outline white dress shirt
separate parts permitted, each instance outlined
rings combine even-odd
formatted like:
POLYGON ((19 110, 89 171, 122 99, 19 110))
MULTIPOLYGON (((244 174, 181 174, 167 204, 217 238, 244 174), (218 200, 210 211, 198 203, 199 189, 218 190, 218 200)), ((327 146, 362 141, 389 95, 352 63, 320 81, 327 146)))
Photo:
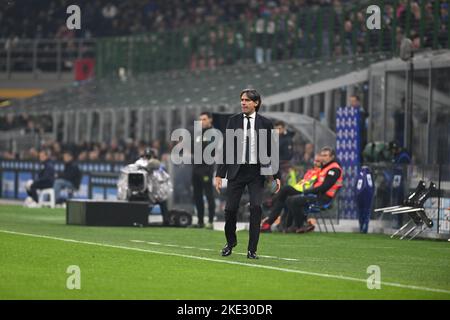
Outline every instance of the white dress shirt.
MULTIPOLYGON (((249 115, 250 119, 251 132, 250 137, 250 145, 251 151, 249 159, 251 165, 252 164, 257 164, 257 156, 256 135, 255 126, 256 112, 253 112, 253 113, 249 115)), ((243 153, 242 154, 242 163, 245 163, 247 147, 247 125, 248 119, 245 117, 248 115, 243 114, 244 125, 243 129, 244 133, 243 153)))

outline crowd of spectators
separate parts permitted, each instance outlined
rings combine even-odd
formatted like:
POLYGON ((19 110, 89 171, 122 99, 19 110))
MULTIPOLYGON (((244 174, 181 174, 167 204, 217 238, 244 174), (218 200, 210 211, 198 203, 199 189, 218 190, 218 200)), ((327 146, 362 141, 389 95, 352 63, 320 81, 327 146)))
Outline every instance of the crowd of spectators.
POLYGON ((65 23, 67 6, 74 3, 68 0, 44 0, 32 2, 24 0, 10 0, 0 14, 0 38, 9 38, 9 46, 24 38, 52 38, 68 40, 63 50, 77 49, 71 39, 88 39, 96 37, 146 34, 148 43, 153 53, 151 60, 181 60, 182 67, 194 69, 212 68, 237 62, 254 62, 261 63, 276 60, 349 55, 382 50, 389 51, 399 47, 400 41, 408 30, 416 48, 447 48, 449 36, 448 0, 413 1, 399 0, 397 6, 393 5, 394 1, 385 1, 382 10, 382 32, 368 30, 366 24, 368 3, 357 3, 345 0, 189 0, 134 0, 128 1, 106 0, 82 0, 75 2, 81 7, 82 21, 82 30, 67 30, 65 23), (181 35, 165 31, 178 30, 181 35), (323 9, 319 15, 318 8, 323 9))
POLYGON ((43 149, 49 151, 52 160, 62 160, 63 154, 66 150, 70 151, 78 161, 107 161, 128 162, 135 161, 143 152, 146 147, 150 146, 157 151, 160 157, 164 157, 169 147, 168 145, 163 143, 159 140, 152 141, 148 144, 142 141, 131 140, 123 141, 119 141, 113 138, 110 143, 102 142, 97 142, 61 143, 47 138, 52 130, 52 121, 51 117, 44 115, 29 115, 25 113, 15 115, 10 113, 4 116, 0 116, 0 133, 4 136, 26 136, 33 138, 32 133, 39 137, 38 142, 40 146, 31 148, 17 152, 13 152, 10 146, 0 146, 0 158, 8 159, 27 160, 37 160, 39 156, 39 150, 43 149))
POLYGON ((413 44, 416 49, 431 48, 447 48, 449 44, 449 27, 448 4, 445 0, 438 3, 431 1, 423 2, 423 6, 414 0, 408 7, 407 1, 400 1, 397 7, 385 0, 381 15, 381 30, 368 30, 366 22, 368 16, 366 12, 367 6, 360 6, 355 10, 345 10, 341 2, 333 1, 332 6, 328 1, 321 4, 322 9, 327 3, 330 10, 318 11, 310 7, 306 10, 297 10, 270 2, 249 19, 244 18, 236 23, 217 27, 209 29, 208 34, 195 37, 191 35, 193 39, 189 39, 194 46, 191 64, 191 69, 213 67, 238 61, 262 63, 277 60, 309 58, 323 56, 327 57, 360 54, 377 51, 386 51, 395 52, 395 48, 399 48, 403 37, 408 36, 413 40, 413 44))
POLYGON ((63 0, 42 0, 38 1, 20 0, 7 0, 3 6, 0 16, 0 38, 17 37, 24 38, 93 37, 132 34, 151 31, 159 32, 174 29, 182 29, 193 26, 210 25, 239 20, 252 20, 260 16, 269 14, 274 10, 284 13, 296 13, 307 7, 330 6, 340 7, 344 3, 351 2, 347 0, 249 0, 132 0, 128 1, 112 0, 79 0, 75 1, 63 0), (66 9, 71 4, 76 4, 80 7, 82 15, 82 28, 78 31, 70 31, 66 29, 65 24, 67 16, 66 9))
MULTIPOLYGON (((25 114, 14 115, 10 114, 4 117, 0 117, 0 132, 7 133, 19 132, 26 135, 32 133, 36 133, 41 137, 37 140, 37 145, 14 152, 10 146, 0 145, 0 158, 12 160, 38 160, 40 150, 47 150, 51 160, 62 161, 64 152, 68 151, 74 156, 74 160, 79 161, 95 161, 118 162, 130 163, 136 161, 144 152, 146 147, 150 147, 156 151, 158 158, 165 162, 170 159, 170 152, 176 143, 157 139, 149 142, 132 139, 120 140, 114 138, 110 141, 96 142, 89 142, 66 143, 55 141, 50 133, 52 128, 51 118, 45 116, 29 116, 25 114), (39 129, 31 131, 30 128, 39 129), (47 135, 43 134, 45 130, 47 135), (43 127, 47 127, 46 131, 43 127)), ((313 144, 309 143, 301 136, 292 132, 289 138, 292 142, 292 151, 288 157, 290 163, 297 167, 302 167, 301 172, 313 166, 314 148, 313 144)))
POLYGON ((43 134, 52 130, 52 121, 51 117, 39 115, 40 116, 35 116, 24 113, 16 116, 13 114, 8 114, 4 116, 0 116, 0 132, 12 131, 17 133, 17 131, 23 134, 28 133, 32 133, 43 134))
POLYGON ((110 162, 119 162, 130 163, 136 161, 144 152, 146 147, 151 146, 157 153, 158 157, 165 161, 168 157, 167 153, 169 146, 163 143, 159 140, 154 140, 149 143, 130 139, 126 141, 120 141, 116 139, 112 139, 109 143, 105 142, 95 142, 63 143, 52 140, 42 140, 38 148, 34 147, 18 152, 13 152, 10 150, 0 150, 0 158, 12 160, 38 160, 40 150, 46 150, 49 154, 51 160, 58 161, 62 161, 64 152, 69 151, 74 157, 75 161, 110 162))
MULTIPOLYGON (((18 152, 13 152, 9 149, 4 149, 0 148, 0 158, 11 160, 38 160, 40 150, 47 150, 52 160, 62 161, 64 152, 69 151, 74 157, 75 161, 92 161, 121 162, 130 163, 136 161, 144 152, 146 147, 150 147, 155 150, 159 158, 164 161, 168 161, 170 157, 170 152, 175 144, 157 139, 149 142, 139 141, 131 139, 124 141, 113 139, 109 142, 94 142, 64 143, 48 139, 50 140, 42 140, 39 147, 34 147, 18 152)), ((294 146, 293 155, 290 161, 291 164, 302 168, 302 170, 310 168, 313 164, 314 150, 314 145, 305 141, 300 138, 295 138, 293 146, 294 146)))

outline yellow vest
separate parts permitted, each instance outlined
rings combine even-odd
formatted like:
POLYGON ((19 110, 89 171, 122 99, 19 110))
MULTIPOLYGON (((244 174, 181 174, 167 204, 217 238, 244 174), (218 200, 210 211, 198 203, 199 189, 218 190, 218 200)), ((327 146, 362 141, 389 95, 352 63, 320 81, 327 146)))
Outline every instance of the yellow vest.
POLYGON ((303 179, 296 183, 293 187, 296 191, 303 192, 308 189, 312 188, 314 184, 317 180, 320 172, 322 170, 319 168, 312 168, 306 172, 303 178, 303 179))

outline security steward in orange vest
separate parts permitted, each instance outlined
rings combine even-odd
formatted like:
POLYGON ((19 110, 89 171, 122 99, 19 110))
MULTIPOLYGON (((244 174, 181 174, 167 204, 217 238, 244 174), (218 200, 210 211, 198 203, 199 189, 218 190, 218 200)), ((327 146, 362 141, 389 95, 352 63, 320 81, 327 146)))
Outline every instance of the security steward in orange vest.
MULTIPOLYGON (((282 187, 279 193, 276 194, 273 200, 273 205, 270 213, 268 218, 264 220, 261 226, 261 232, 271 232, 271 225, 276 221, 284 207, 285 207, 287 198, 294 195, 300 195, 305 192, 308 188, 312 188, 318 180, 319 174, 321 171, 322 164, 320 155, 316 155, 314 159, 314 167, 308 170, 305 174, 302 180, 298 181, 294 186, 288 185, 282 187)), ((292 220, 289 224, 288 226, 292 224, 292 220)))
POLYGON ((288 232, 304 233, 313 230, 314 226, 303 227, 305 216, 304 207, 312 203, 316 203, 320 205, 323 205, 332 201, 336 194, 343 184, 343 170, 337 161, 335 151, 330 147, 325 147, 321 149, 321 156, 323 164, 319 177, 313 188, 304 191, 303 195, 297 195, 289 197, 286 202, 289 210, 289 217, 288 222, 294 220, 294 225, 288 228, 288 232))

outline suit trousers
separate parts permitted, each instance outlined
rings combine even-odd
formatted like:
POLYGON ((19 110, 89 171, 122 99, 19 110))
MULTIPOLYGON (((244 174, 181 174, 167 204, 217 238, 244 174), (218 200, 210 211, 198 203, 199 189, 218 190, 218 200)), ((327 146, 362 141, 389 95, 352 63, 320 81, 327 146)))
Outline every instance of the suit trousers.
POLYGON ((292 220, 294 223, 294 227, 298 228, 302 227, 306 219, 305 211, 305 207, 310 204, 315 203, 321 204, 321 202, 315 194, 302 194, 289 197, 287 200, 288 213, 288 217, 286 227, 290 227, 292 224, 292 220))
POLYGON ((212 177, 212 172, 207 174, 203 174, 194 172, 192 180, 193 180, 193 189, 194 201, 196 206, 198 219, 198 224, 204 224, 204 201, 203 196, 205 193, 208 203, 208 208, 209 212, 208 221, 209 223, 213 223, 215 214, 215 201, 213 192, 212 177))
POLYGON ((228 245, 233 245, 237 243, 236 231, 237 215, 240 201, 243 193, 247 186, 250 198, 250 223, 249 234, 248 251, 256 252, 259 239, 261 217, 262 213, 261 207, 264 189, 265 177, 260 174, 260 165, 244 164, 240 166, 239 171, 235 179, 228 181, 226 196, 227 198, 225 209, 225 234, 228 245))

